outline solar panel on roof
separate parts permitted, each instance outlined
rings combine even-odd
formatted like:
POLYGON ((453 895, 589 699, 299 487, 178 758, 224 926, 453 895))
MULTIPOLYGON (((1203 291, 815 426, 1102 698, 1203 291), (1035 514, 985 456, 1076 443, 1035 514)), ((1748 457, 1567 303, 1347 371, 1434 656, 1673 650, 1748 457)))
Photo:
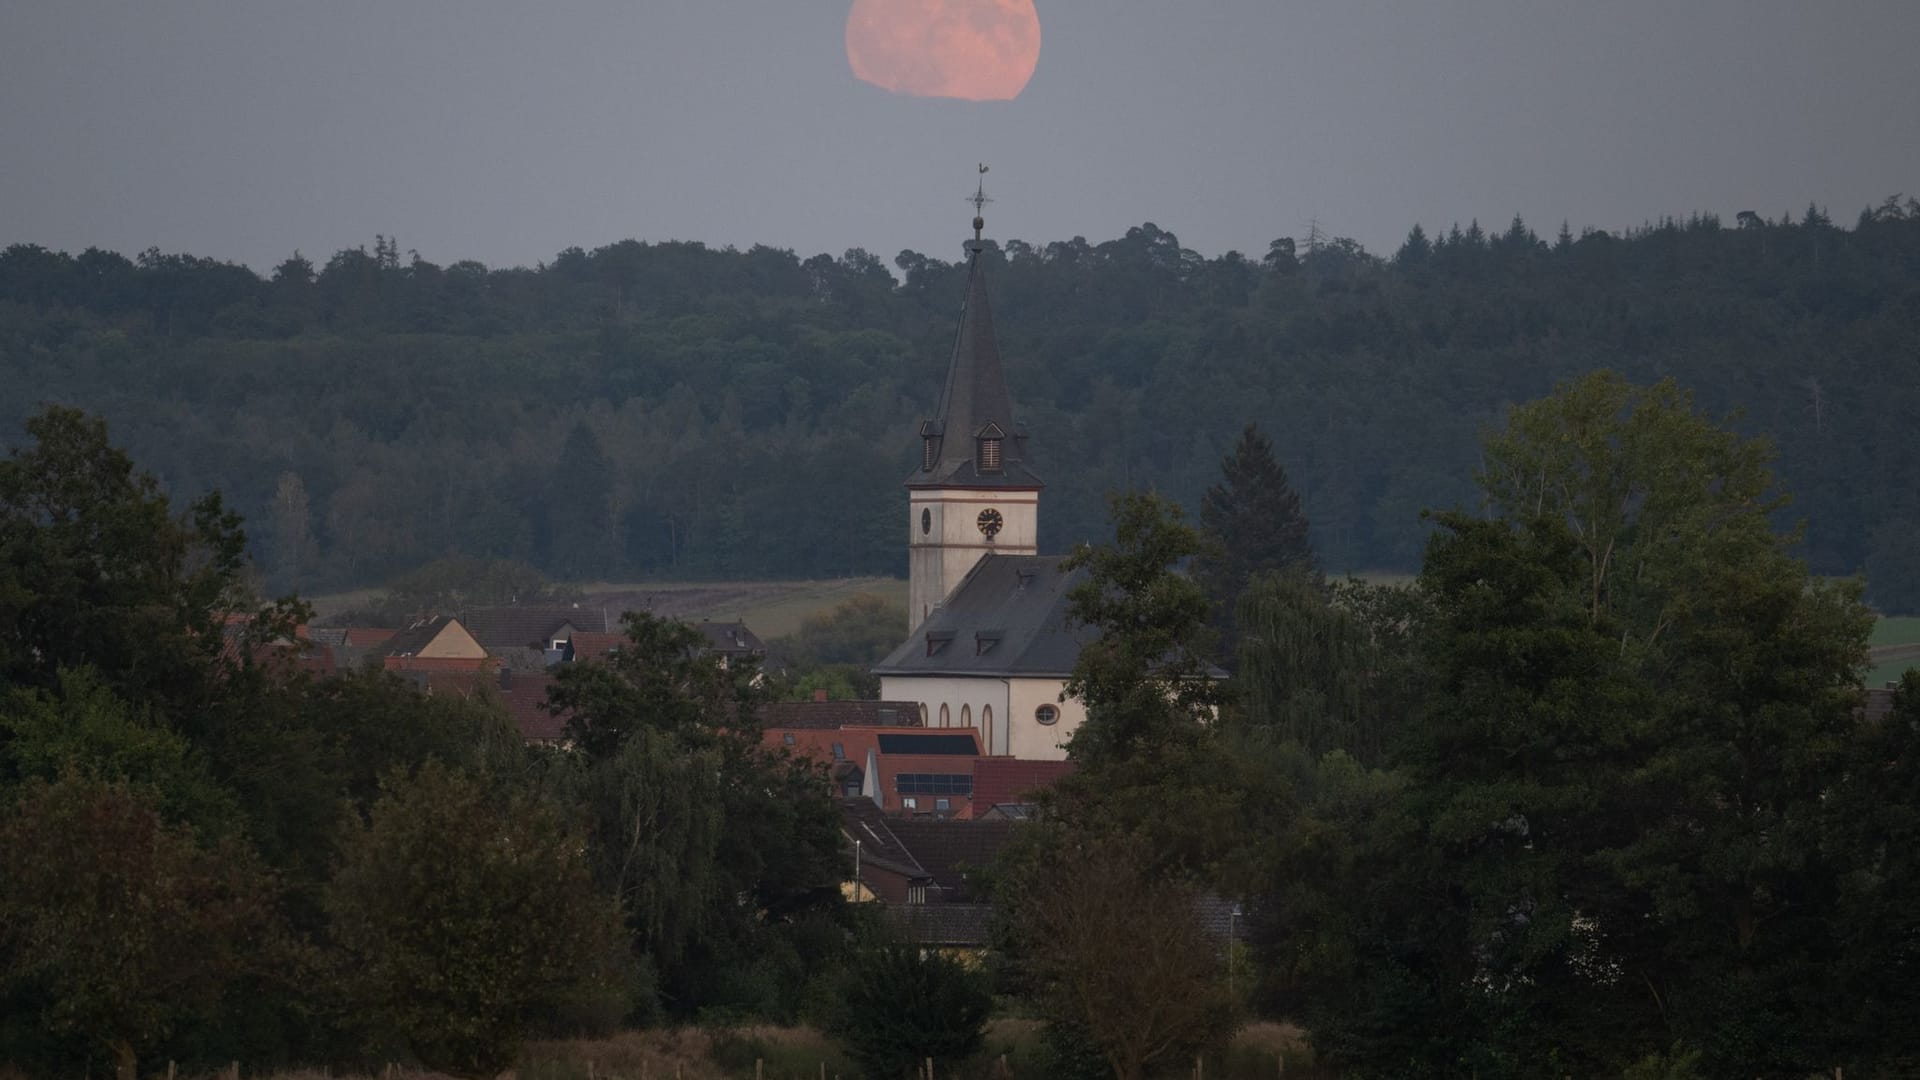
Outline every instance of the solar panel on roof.
POLYGON ((878 736, 879 750, 884 753, 932 755, 953 755, 978 756, 973 736, 956 734, 917 734, 882 734, 878 736))

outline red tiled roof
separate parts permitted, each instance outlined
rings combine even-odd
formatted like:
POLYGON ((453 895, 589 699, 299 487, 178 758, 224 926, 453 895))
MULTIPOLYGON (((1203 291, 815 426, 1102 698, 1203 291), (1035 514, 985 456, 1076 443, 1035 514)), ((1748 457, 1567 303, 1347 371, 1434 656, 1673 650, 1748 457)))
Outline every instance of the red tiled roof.
POLYGON ((352 648, 368 648, 385 643, 398 633, 398 629, 388 628, 352 627, 345 629, 345 645, 352 648))
POLYGON ((443 657, 389 656, 384 659, 385 669, 393 671, 444 672, 488 672, 499 669, 499 661, 491 657, 443 657))
POLYGON ((570 637, 573 654, 572 659, 576 662, 601 659, 621 646, 625 641, 624 635, 616 633, 606 633, 583 631, 577 631, 570 637))
POLYGON ((1070 761, 1023 760, 1007 757, 983 757, 974 760, 973 805, 977 814, 998 805, 1029 802, 1031 793, 1050 787, 1075 771, 1076 766, 1070 761))
POLYGON ((554 716, 545 707, 547 691, 553 681, 551 675, 468 670, 441 670, 414 673, 422 687, 430 694, 452 694, 463 697, 482 696, 498 699, 524 740, 531 742, 557 742, 566 739, 567 715, 554 716))

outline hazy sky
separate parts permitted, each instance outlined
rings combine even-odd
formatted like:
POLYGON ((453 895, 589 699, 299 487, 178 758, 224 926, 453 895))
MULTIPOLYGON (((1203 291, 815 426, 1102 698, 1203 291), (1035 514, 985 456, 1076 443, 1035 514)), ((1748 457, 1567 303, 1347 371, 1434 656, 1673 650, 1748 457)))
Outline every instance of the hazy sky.
POLYGON ((386 232, 431 260, 533 265, 574 244, 590 248, 624 238, 790 247, 805 255, 862 246, 888 259, 907 246, 950 260, 966 231, 976 160, 991 163, 989 233, 1000 238, 1105 240, 1149 219, 1201 251, 1262 253, 1273 237, 1304 234, 1310 221, 1389 253, 1413 222, 1503 225, 1518 211, 1545 234, 1563 221, 1614 229, 1693 210, 1782 212, 1821 202, 1842 222, 1892 192, 1920 193, 1920 3, 1915 0, 1405 0, 1040 0, 1044 40, 1036 74, 1019 100, 987 104, 899 97, 854 80, 842 45, 849 0, 0 0, 0 243, 185 251, 269 267, 298 247, 315 260, 386 232))

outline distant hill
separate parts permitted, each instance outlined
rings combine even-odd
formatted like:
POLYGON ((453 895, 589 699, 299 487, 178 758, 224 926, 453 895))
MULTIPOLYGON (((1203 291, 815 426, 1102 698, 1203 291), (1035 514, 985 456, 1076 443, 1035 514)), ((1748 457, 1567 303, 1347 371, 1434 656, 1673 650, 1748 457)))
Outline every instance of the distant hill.
MULTIPOLYGON (((10 442, 39 401, 75 404, 106 415, 117 440, 182 495, 218 486, 243 510, 268 580, 313 591, 372 583, 451 551, 521 559, 562 580, 827 578, 904 573, 903 493, 917 423, 937 396, 964 281, 958 264, 902 251, 892 272, 859 249, 838 258, 623 241, 589 252, 571 248, 536 270, 431 264, 384 237, 315 265, 295 256, 268 275, 185 255, 60 254, 18 245, 0 254, 0 428, 10 442)), ((1899 566, 1920 520, 1920 203, 1891 199, 1842 229, 1815 209, 1794 218, 1666 221, 1629 233, 1538 236, 1524 224, 1415 233, 1386 259, 1337 239, 1206 260, 1149 223, 1108 242, 1005 243, 989 251, 989 281, 1009 378, 1043 478, 1043 550, 1102 534, 1107 490, 1152 486, 1193 505, 1243 424, 1262 423, 1304 497, 1322 564, 1336 570, 1413 568, 1423 547, 1422 508, 1470 500, 1478 432, 1563 378, 1605 365, 1641 382, 1672 375, 1707 408, 1773 440, 1817 572, 1899 566)), ((1891 570, 1874 588, 1896 596, 1891 570)))

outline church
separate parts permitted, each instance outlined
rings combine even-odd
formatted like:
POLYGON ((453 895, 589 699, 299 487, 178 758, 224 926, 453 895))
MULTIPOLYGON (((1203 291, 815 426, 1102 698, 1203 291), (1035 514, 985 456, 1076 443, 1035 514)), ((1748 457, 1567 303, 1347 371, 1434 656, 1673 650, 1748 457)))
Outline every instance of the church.
POLYGON ((968 280, 953 351, 936 415, 922 422, 919 466, 907 479, 910 569, 908 638, 874 668, 885 700, 918 702, 929 727, 978 728, 983 754, 1037 760, 1063 760, 1067 741, 1085 718, 1083 706, 1062 694, 1083 645, 1096 631, 1072 623, 1067 614, 1067 593, 1082 576, 1060 569, 1061 557, 1038 555, 1038 507, 1044 484, 1027 465, 1027 431, 1015 420, 994 332, 983 264, 982 217, 974 217, 974 239, 967 244, 968 280))

